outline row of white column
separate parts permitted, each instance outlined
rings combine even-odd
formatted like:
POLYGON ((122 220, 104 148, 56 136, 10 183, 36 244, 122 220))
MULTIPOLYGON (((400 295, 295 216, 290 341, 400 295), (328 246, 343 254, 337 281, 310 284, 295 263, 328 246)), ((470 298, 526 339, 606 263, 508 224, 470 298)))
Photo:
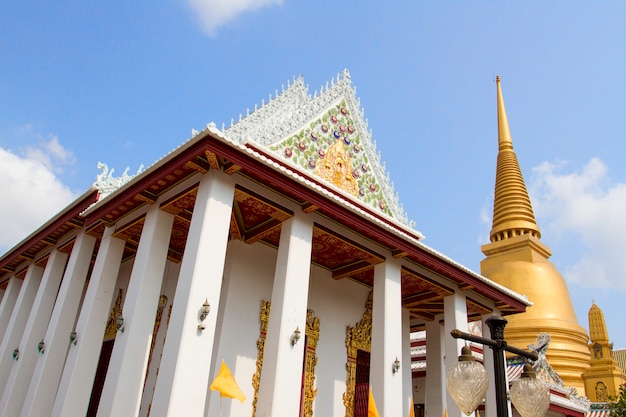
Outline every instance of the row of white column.
MULTIPOLYGON (((66 416, 84 416, 88 406, 104 332, 114 294, 125 242, 112 236, 114 230, 108 227, 103 236, 82 304, 81 299, 96 239, 82 232, 77 235, 70 257, 54 249, 44 269, 31 263, 23 280, 14 277, 10 281, 0 302, 0 415, 7 417, 39 415, 66 416), (76 345, 70 345, 69 335, 73 328, 77 334, 76 345), (40 353, 36 348, 41 339, 46 348, 40 353)), ((202 416, 208 407, 208 387, 212 371, 210 367, 216 331, 217 313, 211 313, 204 322, 204 331, 198 328, 200 311, 206 299, 216 312, 220 300, 221 284, 235 187, 233 179, 222 172, 210 171, 200 181, 175 295, 150 413, 151 416, 202 416)), ((290 344, 294 328, 305 329, 311 259, 313 227, 312 216, 299 212, 282 224, 272 295, 272 314, 270 318, 256 415, 277 417, 298 415, 304 344, 290 344)), ((138 416, 155 318, 174 217, 155 205, 147 212, 123 307, 125 330, 118 333, 111 356, 97 416, 138 416)), ((401 309, 401 267, 398 260, 391 259, 375 267, 370 380, 380 415, 407 415, 411 398, 411 374, 408 344, 408 314, 401 309), (393 372, 392 366, 397 357, 405 364, 401 372, 393 372)), ((464 298, 453 296, 446 298, 446 325, 467 329, 464 298)), ((456 359, 461 346, 457 343, 449 348, 446 342, 445 357, 456 359)), ((439 391, 431 396, 444 400, 443 381, 438 382, 439 391)), ((449 417, 457 417, 449 410, 449 417)))
MULTIPOLYGON (((444 309, 443 326, 436 320, 426 323, 426 366, 427 370, 425 388, 425 405, 426 417, 441 417, 445 415, 449 417, 462 417, 462 413, 446 388, 445 373, 446 368, 454 366, 466 341, 453 338, 450 333, 454 329, 458 329, 464 332, 468 332, 468 327, 466 303, 466 297, 461 290, 454 294, 444 298, 444 309)), ((485 417, 496 417, 497 411, 495 393, 495 383, 493 361, 493 351, 487 347, 483 352, 483 364, 488 375, 489 387, 485 400, 485 417)), ((489 329, 485 322, 488 316, 483 316, 483 337, 490 337, 489 329)))
MULTIPOLYGON (((83 294, 96 239, 82 231, 76 237, 70 257, 56 249, 52 251, 44 268, 31 263, 23 279, 11 277, 0 303, 0 415, 7 417, 44 415, 61 416, 84 416, 88 407, 105 329, 121 264, 125 242, 113 236, 114 228, 107 228, 102 238, 87 288, 83 294), (74 346, 68 337, 74 328, 77 335, 74 346), (43 349, 36 349, 41 340, 43 349)), ((215 331, 215 315, 209 316, 204 333, 197 330, 198 311, 206 298, 216 307, 219 303, 221 283, 235 185, 228 175, 212 171, 201 179, 174 302, 169 329, 173 333, 164 347, 151 415, 203 415, 209 375, 209 364, 215 331)), ((124 303, 125 332, 118 332, 111 357, 97 415, 102 416, 138 415, 155 317, 174 217, 155 206, 147 212, 124 303)))

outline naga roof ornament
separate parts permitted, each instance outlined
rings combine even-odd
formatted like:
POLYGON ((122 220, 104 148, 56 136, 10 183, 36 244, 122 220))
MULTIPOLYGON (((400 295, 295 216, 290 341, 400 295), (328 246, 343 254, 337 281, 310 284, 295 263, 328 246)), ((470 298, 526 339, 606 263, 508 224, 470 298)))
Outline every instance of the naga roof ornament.
POLYGON ((97 166, 102 172, 96 176, 96 180, 92 185, 99 190, 98 201, 101 201, 109 195, 121 187, 143 171, 143 165, 141 165, 135 175, 128 175, 129 167, 125 169, 121 177, 113 177, 114 169, 112 168, 109 170, 107 163, 98 162, 97 166))

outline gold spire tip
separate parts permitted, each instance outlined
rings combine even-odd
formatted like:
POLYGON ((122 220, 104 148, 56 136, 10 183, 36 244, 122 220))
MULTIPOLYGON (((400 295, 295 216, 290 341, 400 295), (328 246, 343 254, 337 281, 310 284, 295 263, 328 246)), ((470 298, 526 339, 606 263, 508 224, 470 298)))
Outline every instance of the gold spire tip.
POLYGON ((496 83, 500 83, 500 76, 498 75, 496 75, 496 83))

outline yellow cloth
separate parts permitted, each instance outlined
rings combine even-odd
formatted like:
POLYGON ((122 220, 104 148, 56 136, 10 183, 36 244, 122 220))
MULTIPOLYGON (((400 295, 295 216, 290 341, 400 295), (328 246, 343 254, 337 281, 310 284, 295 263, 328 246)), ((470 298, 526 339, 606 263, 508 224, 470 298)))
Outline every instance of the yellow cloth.
POLYGON ((239 399, 242 404, 245 400, 245 397, 243 393, 240 389, 227 365, 222 360, 221 368, 218 374, 213 381, 210 387, 211 390, 219 391, 221 396, 224 397, 225 396, 231 398, 239 399))
POLYGON ((447 408, 444 408, 444 410, 443 417, 448 417, 447 410, 447 408))
POLYGON ((412 397, 411 395, 410 408, 408 417, 415 417, 414 408, 414 402, 412 397))
POLYGON ((380 417, 380 416, 376 407, 371 387, 369 392, 368 407, 368 417, 380 417))

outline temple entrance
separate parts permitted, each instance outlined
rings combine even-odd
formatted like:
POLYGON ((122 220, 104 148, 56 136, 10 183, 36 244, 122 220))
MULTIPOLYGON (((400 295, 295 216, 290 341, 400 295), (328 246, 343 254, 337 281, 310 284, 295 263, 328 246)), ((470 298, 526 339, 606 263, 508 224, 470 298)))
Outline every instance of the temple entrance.
POLYGON ((98 408, 103 388, 115 339, 104 341, 102 347, 95 377, 88 409, 86 416, 89 417, 95 417, 97 413, 98 408))
POLYGON ((370 352, 358 349, 357 353, 356 362, 355 391, 355 404, 354 417, 368 417, 369 385, 370 363, 370 352))

